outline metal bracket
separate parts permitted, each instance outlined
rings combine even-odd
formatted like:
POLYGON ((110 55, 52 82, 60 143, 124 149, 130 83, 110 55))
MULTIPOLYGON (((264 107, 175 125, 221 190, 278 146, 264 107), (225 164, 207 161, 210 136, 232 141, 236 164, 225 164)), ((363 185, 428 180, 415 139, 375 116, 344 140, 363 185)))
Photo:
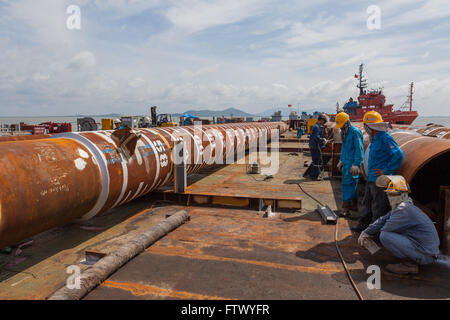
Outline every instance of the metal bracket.
POLYGON ((187 186, 187 176, 185 160, 185 144, 183 140, 181 140, 176 142, 175 149, 175 156, 176 158, 174 162, 174 193, 185 193, 187 186))

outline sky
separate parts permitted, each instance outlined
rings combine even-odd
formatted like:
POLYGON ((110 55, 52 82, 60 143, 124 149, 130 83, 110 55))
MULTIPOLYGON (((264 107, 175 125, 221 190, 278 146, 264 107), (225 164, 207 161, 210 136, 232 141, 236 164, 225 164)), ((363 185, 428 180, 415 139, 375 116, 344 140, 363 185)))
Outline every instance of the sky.
POLYGON ((414 81, 414 106, 422 116, 450 116, 450 0, 342 1, 196 0, 0 0, 0 116, 30 116, 116 113, 125 114, 148 114, 150 106, 157 105, 159 112, 181 112, 191 109, 219 110, 232 107, 254 114, 276 107, 285 107, 289 104, 304 109, 335 108, 337 101, 341 105, 359 93, 354 76, 360 63, 364 63, 370 89, 382 87, 389 103, 399 107, 405 102, 410 82, 414 81), (73 11, 66 11, 73 5, 80 7, 80 28, 69 29, 66 22, 73 21, 73 11), (375 19, 369 6, 379 7, 379 19, 375 19), (373 28, 375 22, 379 22, 379 28, 373 28))

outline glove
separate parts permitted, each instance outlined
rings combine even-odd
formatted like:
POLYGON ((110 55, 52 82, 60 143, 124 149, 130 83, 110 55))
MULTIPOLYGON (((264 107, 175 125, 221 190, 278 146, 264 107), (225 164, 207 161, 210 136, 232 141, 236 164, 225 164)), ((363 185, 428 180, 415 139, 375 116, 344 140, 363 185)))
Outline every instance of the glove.
POLYGON ((337 169, 340 171, 342 171, 342 167, 343 165, 341 161, 339 161, 337 165, 337 169))
POLYGON ((360 168, 358 166, 354 165, 353 164, 350 170, 350 174, 351 172, 352 176, 356 176, 359 175, 360 171, 360 168))
POLYGON ((362 232, 361 233, 358 239, 358 244, 361 246, 363 246, 364 240, 368 238, 370 238, 370 236, 366 233, 364 231, 362 232))

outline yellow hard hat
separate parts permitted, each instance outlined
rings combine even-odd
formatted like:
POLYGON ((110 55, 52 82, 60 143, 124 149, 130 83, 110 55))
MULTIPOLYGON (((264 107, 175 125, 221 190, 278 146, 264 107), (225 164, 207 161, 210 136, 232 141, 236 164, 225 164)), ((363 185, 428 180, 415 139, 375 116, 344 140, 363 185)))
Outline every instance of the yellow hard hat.
POLYGON ((386 189, 385 192, 393 194, 396 193, 406 192, 410 193, 410 188, 404 177, 399 175, 382 175, 377 178, 376 183, 377 186, 386 189))
POLYGON ((340 129, 341 128, 343 127, 345 123, 349 120, 349 116, 348 114, 344 112, 341 112, 337 114, 335 119, 336 123, 336 128, 340 129))
POLYGON ((383 122, 382 116, 377 112, 375 111, 369 111, 367 112, 366 112, 363 119, 363 123, 378 123, 383 122))

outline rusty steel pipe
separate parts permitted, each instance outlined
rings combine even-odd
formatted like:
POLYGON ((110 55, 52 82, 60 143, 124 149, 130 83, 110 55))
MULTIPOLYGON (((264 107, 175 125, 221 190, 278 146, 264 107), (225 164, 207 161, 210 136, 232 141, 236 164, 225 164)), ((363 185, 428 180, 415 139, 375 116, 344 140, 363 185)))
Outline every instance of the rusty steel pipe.
POLYGON ((431 137, 435 137, 443 139, 450 139, 450 127, 440 127, 436 128, 436 127, 431 130, 430 130, 423 134, 431 137))
POLYGON ((393 129, 401 129, 410 131, 414 131, 422 135, 426 136, 439 138, 444 139, 450 139, 450 127, 446 127, 439 125, 417 126, 394 125, 393 125, 393 129))
POLYGON ((64 224, 76 219, 88 219, 108 210, 133 200, 173 180, 173 157, 172 150, 177 140, 185 140, 187 155, 187 173, 192 173, 214 163, 214 159, 218 160, 233 157, 243 150, 247 149, 261 137, 266 135, 269 141, 273 132, 286 131, 288 127, 284 122, 271 123, 240 123, 197 126, 173 127, 134 130, 140 135, 131 158, 127 158, 111 137, 113 131, 86 132, 57 134, 48 139, 17 141, 0 143, 0 232, 0 248, 9 245, 14 244, 38 233, 64 224))
POLYGON ((5 142, 16 141, 31 140, 35 140, 48 138, 52 136, 51 134, 42 134, 38 135, 22 135, 14 136, 16 135, 4 136, 0 136, 0 143, 5 142))

